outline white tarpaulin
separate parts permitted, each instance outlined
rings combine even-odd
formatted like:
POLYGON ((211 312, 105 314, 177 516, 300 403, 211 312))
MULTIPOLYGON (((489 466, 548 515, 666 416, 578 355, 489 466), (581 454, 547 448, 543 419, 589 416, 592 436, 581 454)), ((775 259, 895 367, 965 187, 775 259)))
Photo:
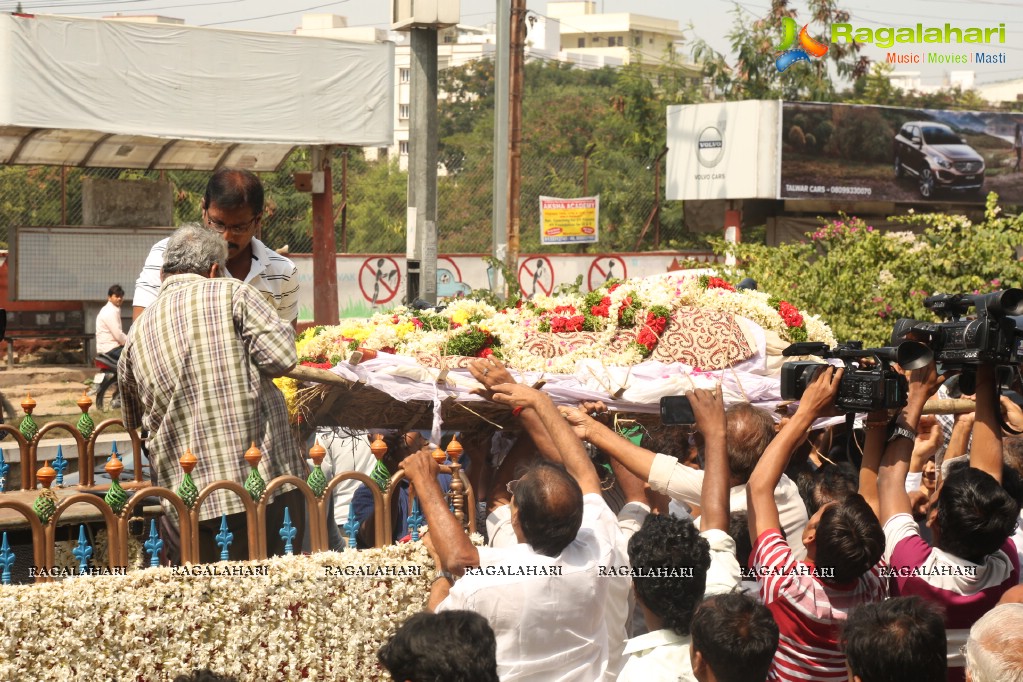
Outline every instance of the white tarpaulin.
POLYGON ((666 199, 683 200, 778 198, 779 126, 781 103, 777 101, 743 101, 737 102, 671 106, 667 108, 667 170, 666 199))
POLYGON ((151 168, 210 168, 228 165, 257 169, 273 168, 295 145, 388 146, 393 138, 393 44, 361 43, 314 37, 209 29, 196 27, 46 16, 16 16, 0 14, 0 163, 32 163, 151 168))

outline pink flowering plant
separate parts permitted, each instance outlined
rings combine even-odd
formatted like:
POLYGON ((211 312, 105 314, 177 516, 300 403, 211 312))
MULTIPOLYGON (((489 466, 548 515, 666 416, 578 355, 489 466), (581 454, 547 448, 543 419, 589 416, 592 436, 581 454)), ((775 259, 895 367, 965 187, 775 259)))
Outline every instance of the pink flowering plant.
POLYGON ((1003 288, 1023 286, 1023 265, 1016 256, 1016 245, 1023 245, 1023 217, 1003 215, 995 194, 989 195, 983 221, 973 222, 967 216, 943 214, 907 214, 889 219, 901 225, 896 229, 879 230, 861 219, 844 216, 832 221, 825 221, 801 241, 773 247, 753 243, 734 245, 717 242, 718 253, 734 252, 743 274, 757 280, 761 290, 771 291, 777 298, 777 308, 791 330, 801 309, 814 311, 828 320, 839 340, 861 340, 870 347, 888 345, 894 321, 902 316, 929 321, 937 319, 922 303, 927 296, 936 293, 985 293, 1003 288))

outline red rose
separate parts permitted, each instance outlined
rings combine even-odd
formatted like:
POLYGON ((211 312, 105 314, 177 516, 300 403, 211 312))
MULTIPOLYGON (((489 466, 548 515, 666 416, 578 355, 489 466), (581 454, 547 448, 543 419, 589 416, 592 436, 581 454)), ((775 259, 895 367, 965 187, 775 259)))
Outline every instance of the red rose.
POLYGON ((788 327, 799 327, 803 325, 804 321, 797 308, 785 301, 782 301, 779 305, 779 313, 788 327))
POLYGON ((719 288, 724 289, 730 291, 735 291, 735 288, 728 282, 722 279, 715 277, 709 277, 707 287, 708 289, 715 288, 719 288))
POLYGON ((487 358, 493 355, 493 350, 490 348, 485 348, 477 353, 477 357, 483 358, 487 358))
POLYGON ((584 316, 576 315, 566 319, 565 331, 582 332, 583 324, 585 320, 584 316))

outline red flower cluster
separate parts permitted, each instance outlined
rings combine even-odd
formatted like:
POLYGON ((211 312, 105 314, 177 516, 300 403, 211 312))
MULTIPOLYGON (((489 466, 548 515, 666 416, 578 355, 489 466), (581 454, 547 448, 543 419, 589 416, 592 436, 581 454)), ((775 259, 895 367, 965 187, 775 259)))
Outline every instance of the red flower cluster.
POLYGON ((577 313, 576 307, 569 305, 555 307, 551 312, 555 315, 567 315, 571 316, 577 313))
POLYGON ((488 358, 494 354, 492 348, 486 347, 479 351, 476 355, 476 357, 483 358, 488 358))
POLYGON ((801 315, 796 307, 785 301, 779 303, 778 311, 787 326, 793 328, 802 326, 804 321, 801 315))
POLYGON ((659 341, 660 336, 665 330, 667 321, 665 317, 660 317, 648 312, 645 321, 637 335, 636 342, 644 346, 651 352, 659 341))
POLYGON ((551 318, 550 322, 551 328, 551 332, 577 332, 582 331, 585 318, 581 314, 569 317, 557 316, 551 318))
POLYGON ((307 361, 299 363, 303 366, 329 370, 333 368, 334 365, 331 363, 326 361, 318 362, 307 361))
POLYGON ((604 296, 599 304, 591 306, 591 315, 607 318, 609 315, 609 307, 611 302, 609 296, 604 296))
POLYGON ((708 277, 707 289, 715 288, 719 288, 724 289, 728 291, 735 291, 735 288, 728 282, 720 278, 714 277, 708 277))

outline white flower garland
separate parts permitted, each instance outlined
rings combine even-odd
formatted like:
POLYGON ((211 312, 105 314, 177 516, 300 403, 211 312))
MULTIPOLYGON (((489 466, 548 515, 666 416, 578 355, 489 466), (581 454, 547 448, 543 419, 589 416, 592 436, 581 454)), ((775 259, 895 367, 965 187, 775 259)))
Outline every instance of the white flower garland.
POLYGON ((0 587, 0 680, 134 680, 165 681, 199 667, 248 681, 308 679, 333 680, 389 680, 377 663, 376 653, 401 622, 424 608, 435 569, 427 551, 419 542, 368 550, 274 558, 256 562, 230 562, 194 567, 198 571, 213 568, 260 572, 267 575, 176 575, 171 567, 131 571, 125 576, 76 577, 49 584, 0 587), (343 575, 344 570, 384 567, 413 567, 419 576, 363 577, 343 575))

